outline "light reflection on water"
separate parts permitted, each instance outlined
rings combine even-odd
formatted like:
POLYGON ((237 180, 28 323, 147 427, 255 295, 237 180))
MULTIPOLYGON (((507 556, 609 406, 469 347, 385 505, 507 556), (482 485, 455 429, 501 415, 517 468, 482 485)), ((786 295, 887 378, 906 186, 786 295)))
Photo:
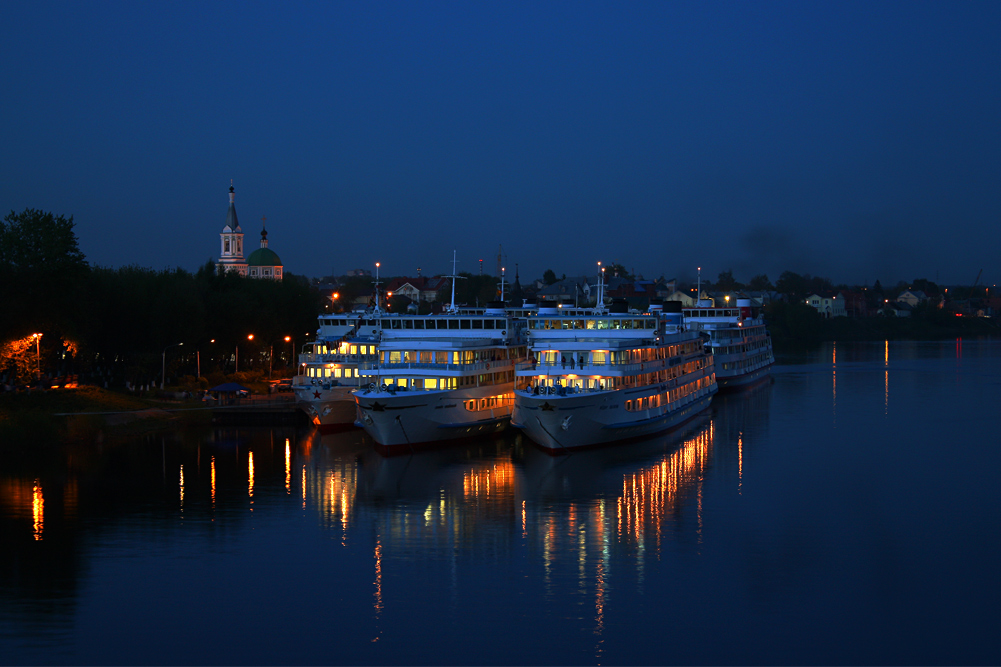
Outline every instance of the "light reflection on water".
POLYGON ((963 450, 925 465, 941 447, 923 447, 935 424, 911 428, 896 406, 909 405, 923 416, 965 405, 967 438, 990 425, 983 417, 983 394, 997 391, 998 349, 950 343, 946 346, 839 344, 775 369, 775 382, 741 394, 717 396, 711 411, 668 436, 554 458, 515 435, 387 459, 358 431, 329 436, 286 429, 223 429, 159 434, 99 448, 67 446, 63 461, 20 459, 0 469, 0 516, 6 553, 0 556, 0 649, 15 662, 38 662, 53 654, 65 662, 466 663, 741 662, 932 662, 946 650, 907 653, 909 632, 884 619, 935 619, 935 604, 951 610, 951 633, 973 633, 978 624, 949 604, 957 588, 976 598, 985 587, 944 578, 942 563, 961 554, 973 577, 1000 551, 986 473, 993 454, 979 453, 976 471, 962 464, 963 450), (951 394, 928 397, 943 377, 951 394), (933 478, 938 491, 933 504, 924 490, 933 478), (277 647, 268 637, 296 637, 277 647), (301 494, 291 491, 296 468, 301 494))
POLYGON ((33 487, 32 511, 33 519, 33 536, 35 540, 41 540, 43 531, 44 501, 42 489, 37 479, 33 487))

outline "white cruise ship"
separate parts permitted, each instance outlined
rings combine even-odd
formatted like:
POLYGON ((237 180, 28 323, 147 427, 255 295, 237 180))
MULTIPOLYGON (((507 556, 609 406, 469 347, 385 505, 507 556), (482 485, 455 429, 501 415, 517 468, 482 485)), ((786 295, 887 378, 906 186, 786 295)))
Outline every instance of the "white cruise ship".
POLYGON ((391 315, 383 317, 378 362, 361 364, 359 371, 364 387, 353 392, 359 410, 360 424, 385 451, 412 449, 418 445, 494 433, 507 428, 514 400, 514 369, 517 362, 525 361, 524 319, 505 311, 502 304, 492 304, 486 309, 460 311, 455 309, 439 315, 391 315))
POLYGON ((643 314, 626 312, 625 305, 614 304, 609 311, 603 307, 599 283, 598 307, 593 309, 541 308, 536 316, 528 317, 529 361, 516 367, 515 411, 511 422, 547 451, 557 453, 644 436, 674 428, 706 409, 717 390, 712 358, 705 350, 705 341, 698 332, 685 330, 679 303, 667 303, 668 313, 656 307, 643 314))
POLYGON ((774 360, 771 340, 762 318, 752 316, 750 299, 737 298, 735 307, 713 307, 711 301, 704 301, 701 305, 683 310, 685 324, 688 329, 705 333, 708 337, 707 348, 714 357, 716 377, 720 390, 732 390, 746 388, 756 384, 769 376, 774 360))
POLYGON ((320 316, 316 341, 305 345, 299 357, 298 372, 292 382, 298 406, 322 432, 353 428, 356 420, 356 407, 351 391, 361 386, 360 365, 373 362, 377 357, 377 342, 381 331, 382 313, 377 309, 350 313, 320 316))

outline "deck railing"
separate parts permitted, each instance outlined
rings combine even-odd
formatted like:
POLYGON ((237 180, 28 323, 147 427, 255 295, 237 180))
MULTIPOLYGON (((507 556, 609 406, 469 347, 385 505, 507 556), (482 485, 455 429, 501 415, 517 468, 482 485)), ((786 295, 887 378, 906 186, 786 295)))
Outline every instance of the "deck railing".
POLYGON ((491 361, 483 361, 472 363, 458 363, 410 362, 365 362, 358 365, 359 374, 368 375, 376 371, 402 371, 423 370, 436 372, 453 371, 463 372, 508 370, 514 365, 511 359, 491 361))
POLYGON ((564 362, 525 362, 516 364, 515 371, 530 372, 534 371, 536 375, 563 375, 569 373, 583 375, 599 375, 611 373, 631 373, 640 371, 645 372, 670 368, 684 361, 680 356, 667 360, 661 359, 639 362, 629 362, 609 361, 601 362, 587 361, 583 363, 577 362, 572 363, 568 360, 564 362))

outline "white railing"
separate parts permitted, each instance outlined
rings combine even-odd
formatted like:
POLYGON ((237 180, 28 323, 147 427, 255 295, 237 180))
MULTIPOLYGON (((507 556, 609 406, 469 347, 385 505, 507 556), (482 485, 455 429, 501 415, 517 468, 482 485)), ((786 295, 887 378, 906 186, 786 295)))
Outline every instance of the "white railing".
POLYGON ((513 364, 512 360, 499 360, 495 361, 484 361, 472 363, 458 363, 410 362, 382 362, 376 363, 372 362, 360 363, 358 366, 359 374, 368 375, 375 371, 406 371, 417 370, 439 372, 451 371, 468 372, 487 370, 493 371, 505 369, 510 369, 513 364))
POLYGON ((669 363, 673 360, 657 360, 625 363, 621 362, 598 362, 588 361, 583 364, 578 362, 572 363, 569 360, 565 363, 561 362, 524 362, 516 364, 515 371, 530 371, 538 375, 563 374, 599 375, 613 373, 630 373, 640 371, 645 372, 665 369, 679 365, 683 361, 680 356, 675 363, 669 363))

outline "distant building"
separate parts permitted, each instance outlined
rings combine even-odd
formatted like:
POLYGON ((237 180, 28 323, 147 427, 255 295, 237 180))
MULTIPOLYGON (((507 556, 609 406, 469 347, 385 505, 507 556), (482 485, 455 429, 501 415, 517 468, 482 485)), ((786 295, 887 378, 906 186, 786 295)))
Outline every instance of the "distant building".
POLYGON ((225 225, 220 235, 221 253, 218 263, 219 273, 235 272, 242 276, 258 279, 282 280, 283 274, 283 266, 278 255, 268 248, 267 233, 262 221, 261 246, 245 259, 243 253, 243 242, 244 234, 239 224, 235 206, 235 190, 231 183, 229 198, 230 198, 225 225))
POLYGON ((537 289, 535 294, 539 303, 567 303, 572 304, 576 303, 583 305, 592 302, 592 297, 597 295, 593 284, 588 285, 588 276, 578 276, 580 277, 565 278, 550 285, 543 284, 537 289))
POLYGON ((694 306, 695 300, 691 295, 683 291, 674 291, 663 300, 668 301, 681 301, 682 307, 687 308, 694 306))
POLYGON ((896 301, 901 303, 905 303, 912 307, 912 308, 927 300, 927 295, 921 290, 907 290, 897 296, 896 301))
POLYGON ((248 257, 247 262, 249 269, 249 278, 281 280, 283 276, 283 266, 279 257, 274 251, 268 248, 267 232, 262 219, 261 246, 248 257))
POLYGON ((844 307, 847 315, 851 317, 868 317, 874 314, 872 310, 869 306, 863 293, 849 290, 842 290, 838 292, 840 298, 844 299, 844 307))
POLYGON ((235 206, 235 190, 231 183, 229 198, 229 204, 225 226, 220 234, 221 248, 221 253, 218 264, 220 273, 235 272, 246 277, 248 266, 243 255, 243 233, 238 221, 235 206))
POLYGON ((411 278, 403 277, 391 280, 388 284, 386 290, 394 295, 403 296, 414 302, 432 302, 440 300, 440 293, 451 284, 443 277, 423 277, 411 278))
POLYGON ((844 298, 838 298, 838 295, 829 293, 819 294, 815 293, 806 298, 805 303, 810 306, 815 308, 824 318, 829 318, 847 316, 844 298))
POLYGON ((882 311, 884 315, 896 317, 909 317, 914 309, 907 302, 890 301, 886 301, 882 311))

